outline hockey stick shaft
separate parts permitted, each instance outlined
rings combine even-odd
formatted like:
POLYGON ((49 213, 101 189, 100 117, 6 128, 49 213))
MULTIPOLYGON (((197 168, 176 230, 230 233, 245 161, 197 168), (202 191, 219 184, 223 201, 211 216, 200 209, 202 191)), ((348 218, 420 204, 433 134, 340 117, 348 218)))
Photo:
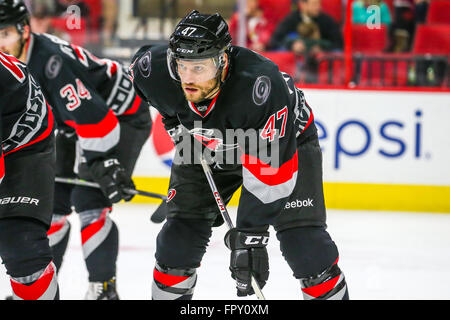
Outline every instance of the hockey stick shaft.
MULTIPOLYGON (((209 166, 201 153, 200 158, 201 164, 204 172, 209 184, 217 205, 222 216, 230 229, 234 228, 233 224, 225 204, 217 188, 213 178, 211 170, 209 166)), ((254 291, 259 300, 265 300, 263 293, 259 285, 255 279, 253 275, 251 275, 251 284, 254 291)))
MULTIPOLYGON (((59 177, 55 177, 55 182, 57 182, 76 185, 83 186, 87 187, 100 188, 100 185, 97 183, 81 179, 76 179, 59 177)), ((163 200, 167 200, 167 196, 155 193, 127 188, 123 190, 129 194, 145 196, 147 197, 156 198, 163 200)))

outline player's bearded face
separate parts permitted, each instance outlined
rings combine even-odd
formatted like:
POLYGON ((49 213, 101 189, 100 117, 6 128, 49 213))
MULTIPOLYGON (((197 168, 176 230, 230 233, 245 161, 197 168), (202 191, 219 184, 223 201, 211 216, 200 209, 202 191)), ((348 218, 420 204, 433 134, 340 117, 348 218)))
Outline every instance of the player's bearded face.
POLYGON ((197 103, 209 98, 216 92, 219 84, 217 78, 218 68, 212 59, 205 59, 203 60, 177 60, 177 70, 180 77, 182 89, 185 95, 186 99, 192 102, 197 103))
POLYGON ((0 51, 1 51, 7 54, 15 56, 17 58, 19 58, 23 40, 20 34, 17 30, 15 26, 10 26, 0 29, 0 51))

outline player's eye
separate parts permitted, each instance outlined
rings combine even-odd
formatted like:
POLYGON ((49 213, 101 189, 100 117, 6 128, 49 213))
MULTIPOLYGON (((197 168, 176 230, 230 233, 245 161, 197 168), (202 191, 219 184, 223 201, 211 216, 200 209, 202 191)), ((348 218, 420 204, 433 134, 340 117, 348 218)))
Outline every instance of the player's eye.
POLYGON ((195 66, 194 68, 194 72, 199 73, 203 72, 204 71, 204 67, 202 66, 195 66))

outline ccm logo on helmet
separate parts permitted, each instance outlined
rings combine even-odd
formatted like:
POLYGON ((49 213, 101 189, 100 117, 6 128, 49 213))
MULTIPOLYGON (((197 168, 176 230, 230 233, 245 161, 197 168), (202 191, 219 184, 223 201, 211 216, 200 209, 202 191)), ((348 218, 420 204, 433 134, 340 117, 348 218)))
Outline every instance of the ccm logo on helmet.
POLYGON ((194 50, 190 49, 181 48, 177 48, 176 51, 179 52, 186 54, 189 54, 194 52, 194 50))
POLYGON ((246 236, 245 242, 243 242, 247 245, 256 245, 260 244, 263 245, 267 245, 269 240, 269 237, 267 236, 246 236))

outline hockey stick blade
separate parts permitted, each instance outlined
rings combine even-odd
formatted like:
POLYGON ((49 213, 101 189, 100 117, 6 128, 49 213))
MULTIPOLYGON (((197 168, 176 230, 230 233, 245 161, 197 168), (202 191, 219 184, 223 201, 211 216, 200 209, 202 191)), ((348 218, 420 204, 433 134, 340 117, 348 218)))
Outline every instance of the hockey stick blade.
POLYGON ((167 213, 167 203, 164 201, 163 201, 156 210, 151 216, 150 220, 154 223, 161 223, 166 219, 167 213))

